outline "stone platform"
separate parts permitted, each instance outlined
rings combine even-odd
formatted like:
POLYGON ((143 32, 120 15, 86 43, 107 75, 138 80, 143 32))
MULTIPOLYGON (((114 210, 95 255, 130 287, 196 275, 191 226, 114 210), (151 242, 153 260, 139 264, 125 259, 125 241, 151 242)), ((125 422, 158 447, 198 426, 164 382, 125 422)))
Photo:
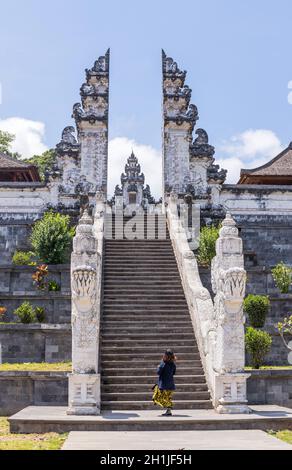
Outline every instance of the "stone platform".
POLYGON ((237 430, 235 431, 227 430, 215 431, 182 431, 178 433, 175 431, 170 431, 166 433, 163 431, 110 432, 105 433, 101 431, 97 432, 71 432, 68 438, 64 444, 62 450, 106 450, 110 451, 117 450, 175 450, 179 449, 188 450, 292 450, 292 445, 286 443, 260 430, 237 430))
POLYGON ((106 411, 100 416, 68 416, 66 413, 67 407, 45 407, 31 406, 26 408, 9 418, 11 433, 34 433, 82 431, 158 431, 167 430, 171 431, 218 430, 245 430, 249 429, 266 430, 292 429, 292 409, 271 405, 258 405, 250 407, 253 413, 249 414, 221 415, 212 410, 175 410, 172 417, 161 417, 161 410, 147 411, 106 411))

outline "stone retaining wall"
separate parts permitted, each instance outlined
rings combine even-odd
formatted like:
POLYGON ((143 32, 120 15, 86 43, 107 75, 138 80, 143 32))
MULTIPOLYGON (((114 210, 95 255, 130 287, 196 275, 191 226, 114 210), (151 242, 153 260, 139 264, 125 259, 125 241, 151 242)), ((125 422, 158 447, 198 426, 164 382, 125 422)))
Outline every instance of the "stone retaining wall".
POLYGON ((36 324, 24 325, 20 324, 14 325, 6 324, 0 324, 0 349, 2 362, 14 363, 33 362, 62 362, 71 360, 71 325, 42 325, 36 324))
MULTIPOLYGON (((47 406, 66 406, 68 402, 68 372, 18 372, 0 372, 0 416, 9 416, 30 405, 47 406)), ((247 382, 247 389, 248 399, 250 404, 274 404, 287 407, 292 408, 292 369, 287 370, 267 370, 251 371, 251 376, 247 382)))
POLYGON ((28 301, 35 307, 38 306, 44 308, 46 313, 46 323, 70 323, 71 319, 71 304, 70 281, 70 265, 50 265, 48 279, 53 280, 59 284, 61 289, 59 292, 44 292, 37 290, 33 283, 32 275, 35 271, 35 267, 25 266, 13 266, 0 266, 0 306, 6 307, 7 311, 3 320, 13 322, 17 321, 14 315, 14 310, 20 306, 23 302, 28 301))
POLYGON ((269 369, 271 370, 265 370, 251 371, 251 376, 247 382, 247 389, 248 399, 250 404, 274 404, 287 407, 292 408, 292 369, 276 370, 269 369))
POLYGON ((0 372, 0 416, 9 416, 30 405, 43 406, 66 406, 68 402, 68 373, 62 372, 22 372, 0 372))
MULTIPOLYGON (((264 330, 271 334, 273 341, 271 351, 266 357, 265 364, 270 365, 282 366, 289 365, 288 358, 288 351, 284 345, 280 336, 275 327, 275 325, 285 317, 292 315, 292 294, 280 294, 273 281, 270 270, 263 267, 255 267, 251 268, 247 268, 247 295, 249 293, 269 296, 271 302, 271 306, 268 313, 264 330)), ((200 268, 200 276, 203 284, 211 293, 211 273, 209 268, 200 268)), ((247 358, 247 364, 249 364, 248 356, 247 358)), ((286 338, 289 342, 289 337, 286 338)))

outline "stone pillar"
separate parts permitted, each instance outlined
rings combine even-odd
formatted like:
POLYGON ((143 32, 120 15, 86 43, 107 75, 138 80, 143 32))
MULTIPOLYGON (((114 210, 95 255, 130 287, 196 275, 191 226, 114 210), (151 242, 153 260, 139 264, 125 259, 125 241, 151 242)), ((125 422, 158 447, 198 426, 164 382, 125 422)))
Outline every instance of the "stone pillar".
POLYGON ((81 148, 80 152, 81 164, 81 185, 87 185, 87 192, 94 193, 101 190, 107 197, 108 146, 108 119, 109 97, 109 64, 110 56, 108 50, 105 56, 101 56, 95 63, 92 69, 86 69, 86 81, 81 88, 81 99, 82 103, 76 103, 73 108, 73 113, 78 131, 78 137, 81 148))
POLYGON ((174 190, 180 197, 190 193, 194 200, 198 200, 201 207, 209 207, 212 200, 212 189, 214 185, 219 188, 225 182, 227 170, 220 170, 218 165, 214 164, 214 157, 215 150, 213 146, 209 145, 208 134, 204 129, 197 129, 195 133, 197 137, 193 138, 194 128, 199 118, 197 106, 190 104, 192 91, 185 83, 186 72, 179 69, 176 62, 162 51, 163 98, 163 195, 167 196, 174 190))
POLYGON ((216 336, 213 361, 213 366, 215 373, 215 382, 214 399, 215 409, 220 413, 244 413, 249 412, 246 395, 246 381, 249 375, 244 372, 245 358, 244 326, 245 320, 243 313, 243 300, 245 295, 246 275, 244 264, 242 241, 238 234, 235 222, 229 213, 227 214, 220 231, 220 235, 216 243, 216 255, 212 262, 212 287, 215 294, 214 304, 215 314, 214 324, 216 336))
POLYGON ((73 251, 71 260, 72 318, 72 373, 69 377, 69 406, 67 414, 74 415, 96 415, 100 413, 100 388, 99 359, 98 355, 99 349, 99 302, 100 290, 101 260, 98 250, 98 244, 93 232, 93 221, 86 209, 79 222, 73 244, 73 251))
POLYGON ((168 193, 174 190, 178 193, 185 193, 185 187, 189 180, 189 165, 190 153, 189 149, 192 138, 192 132, 198 118, 198 112, 196 106, 190 103, 191 91, 188 86, 184 84, 186 76, 186 72, 179 69, 177 63, 175 62, 162 51, 163 92, 163 193, 168 193))

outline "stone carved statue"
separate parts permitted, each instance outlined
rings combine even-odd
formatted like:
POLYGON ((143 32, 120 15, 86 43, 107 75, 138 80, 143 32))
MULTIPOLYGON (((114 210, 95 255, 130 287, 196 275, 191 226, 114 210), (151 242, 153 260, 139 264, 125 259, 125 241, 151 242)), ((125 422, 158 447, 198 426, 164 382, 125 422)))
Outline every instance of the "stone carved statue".
POLYGON ((73 251, 71 259, 72 317, 72 366, 73 372, 69 378, 69 405, 68 414, 87 415, 95 415, 100 413, 100 378, 98 366, 99 334, 99 314, 98 304, 100 300, 99 280, 101 267, 100 255, 98 253, 98 241, 93 234, 93 219, 85 208, 83 214, 79 222, 73 242, 73 251))
POLYGON ((245 294, 246 278, 246 272, 244 268, 242 241, 238 235, 238 230, 234 221, 230 214, 227 214, 221 228, 219 237, 216 243, 216 255, 212 262, 211 276, 212 282, 212 288, 215 294, 214 302, 215 316, 214 326, 216 333, 213 355, 214 359, 214 369, 217 373, 215 391, 215 404, 219 412, 223 413, 248 412, 246 396, 246 382, 248 375, 244 373, 245 356, 244 335, 244 326, 245 320, 243 312, 243 302, 245 294))

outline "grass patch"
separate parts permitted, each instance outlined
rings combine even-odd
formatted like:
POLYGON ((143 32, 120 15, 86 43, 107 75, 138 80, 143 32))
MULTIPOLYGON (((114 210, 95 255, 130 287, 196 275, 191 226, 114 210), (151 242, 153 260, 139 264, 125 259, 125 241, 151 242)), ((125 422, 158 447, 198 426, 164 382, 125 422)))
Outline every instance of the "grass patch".
POLYGON ((260 369, 255 369, 250 366, 245 367, 244 369, 247 370, 285 370, 292 369, 292 366, 286 365, 288 366, 261 366, 260 369))
POLYGON ((70 372, 72 367, 72 362, 61 362, 59 363, 20 363, 12 364, 8 363, 0 364, 0 372, 5 371, 53 371, 51 372, 57 371, 61 371, 70 372))
POLYGON ((0 450, 60 450, 68 435, 68 434, 49 433, 43 434, 11 434, 9 431, 9 424, 7 418, 0 418, 0 450))
POLYGON ((292 431, 290 430, 283 430, 279 431, 270 431, 267 433, 289 444, 292 444, 292 431))

